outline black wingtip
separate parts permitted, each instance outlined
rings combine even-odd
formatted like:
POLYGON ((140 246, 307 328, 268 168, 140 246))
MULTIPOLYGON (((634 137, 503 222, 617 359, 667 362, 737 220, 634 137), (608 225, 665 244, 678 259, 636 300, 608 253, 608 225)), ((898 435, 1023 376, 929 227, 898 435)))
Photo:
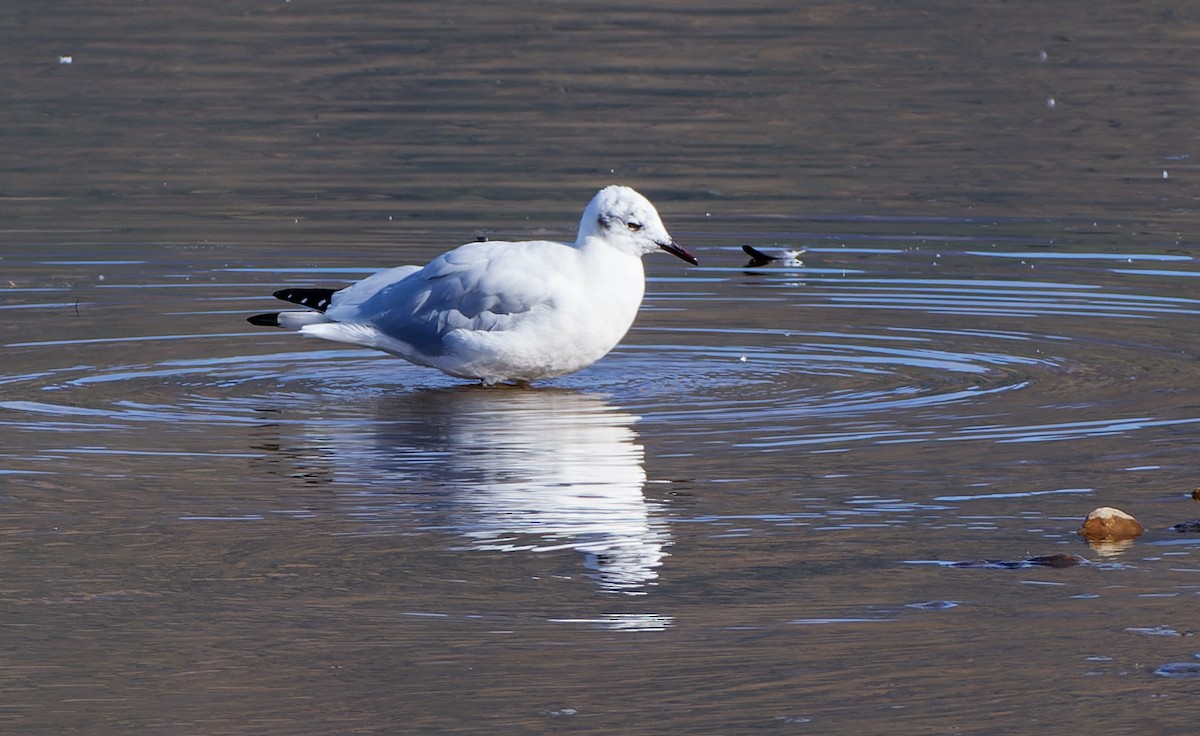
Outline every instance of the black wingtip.
POLYGON ((279 313, 265 313, 248 317, 247 321, 251 324, 258 326, 277 327, 281 327, 279 320, 279 313))
POLYGON ((273 296, 278 299, 313 309, 324 313, 331 304, 333 294, 338 290, 326 288, 287 288, 274 292, 273 296))

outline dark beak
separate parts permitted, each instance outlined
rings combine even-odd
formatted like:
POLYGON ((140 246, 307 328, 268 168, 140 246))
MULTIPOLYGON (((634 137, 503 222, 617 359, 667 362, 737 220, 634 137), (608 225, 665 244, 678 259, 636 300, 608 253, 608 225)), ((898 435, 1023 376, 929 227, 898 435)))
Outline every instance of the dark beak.
POLYGON ((665 244, 659 243, 659 247, 665 251, 693 265, 699 265, 698 260, 686 250, 673 241, 665 244))

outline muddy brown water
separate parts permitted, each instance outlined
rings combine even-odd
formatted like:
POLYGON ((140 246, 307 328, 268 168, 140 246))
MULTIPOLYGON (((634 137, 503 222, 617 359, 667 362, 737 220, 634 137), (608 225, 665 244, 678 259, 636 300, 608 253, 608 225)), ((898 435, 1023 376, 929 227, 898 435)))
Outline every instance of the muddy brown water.
POLYGON ((777 733, 1174 733, 1195 729, 1200 536, 1167 530, 1200 514, 1188 493, 1198 485, 1196 129, 1199 17, 1174 3, 908 3, 319 3, 40 3, 2 9, 4 102, 0 117, 0 730, 12 734, 777 733), (594 367, 530 390, 481 389, 385 356, 247 326, 280 285, 334 285, 480 237, 568 239, 594 189, 616 180, 643 190, 702 267, 651 255, 647 304, 625 343, 594 367), (1128 548, 1093 551, 1073 533, 1088 510, 1114 504, 1140 517, 1149 531, 1128 548), (803 267, 745 268, 740 245, 806 250, 803 267), (1063 554, 1087 557, 1083 566, 960 565, 1063 554))

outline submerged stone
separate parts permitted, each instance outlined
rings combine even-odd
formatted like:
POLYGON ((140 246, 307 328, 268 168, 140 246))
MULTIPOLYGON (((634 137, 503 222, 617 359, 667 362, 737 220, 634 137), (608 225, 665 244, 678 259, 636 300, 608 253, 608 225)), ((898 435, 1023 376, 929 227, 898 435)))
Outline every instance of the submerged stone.
POLYGON ((1032 557, 1027 559, 1026 563, 1031 566, 1040 566, 1058 568, 1072 567, 1085 564, 1088 564, 1088 560, 1078 555, 1059 553, 1057 554, 1045 555, 1032 557))
POLYGON ((1014 560, 971 560, 951 563, 950 567, 960 568, 1005 569, 1025 569, 1037 567, 1065 568, 1089 564, 1088 559, 1073 554, 1057 553, 1059 554, 1044 555, 1014 560))
POLYGON ((1200 532, 1200 519, 1178 523, 1172 526, 1168 530, 1181 533, 1195 533, 1200 532))

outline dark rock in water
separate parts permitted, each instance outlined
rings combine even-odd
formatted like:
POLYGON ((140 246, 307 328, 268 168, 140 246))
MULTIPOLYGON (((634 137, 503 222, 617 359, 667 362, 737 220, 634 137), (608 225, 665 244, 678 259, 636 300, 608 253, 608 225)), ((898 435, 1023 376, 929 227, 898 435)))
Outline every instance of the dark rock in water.
POLYGON ((1200 501, 1200 488, 1197 488, 1192 491, 1190 495, 1193 500, 1200 501))
POLYGON ((1178 523, 1172 526, 1168 530, 1181 533, 1196 533, 1200 532, 1200 519, 1178 523))
POLYGON ((1038 567, 1065 568, 1089 564, 1087 559, 1076 554, 1059 554, 1045 555, 1016 560, 974 560, 951 563, 950 567, 974 569, 1026 569, 1038 567))
POLYGON ((1057 568, 1062 568, 1071 567, 1088 564, 1088 560, 1078 555, 1060 554, 1045 555, 1028 558, 1026 561, 1030 566, 1041 566, 1057 568))

